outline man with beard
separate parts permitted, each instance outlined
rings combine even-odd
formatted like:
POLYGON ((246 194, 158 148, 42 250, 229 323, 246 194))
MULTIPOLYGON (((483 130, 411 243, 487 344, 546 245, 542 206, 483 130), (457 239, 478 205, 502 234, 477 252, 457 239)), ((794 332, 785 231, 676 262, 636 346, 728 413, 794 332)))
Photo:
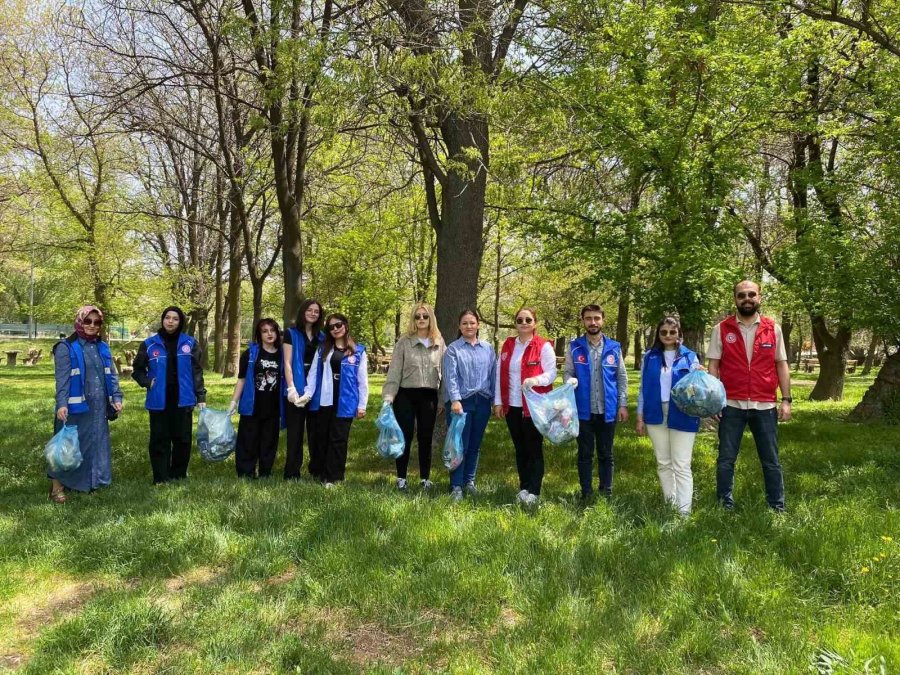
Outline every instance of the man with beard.
POLYGON ((606 498, 611 498, 614 465, 613 445, 616 423, 627 421, 627 377, 620 343, 604 336, 602 332, 605 316, 603 309, 594 303, 581 308, 581 317, 586 333, 572 341, 566 351, 564 370, 564 380, 575 387, 579 426, 577 463, 582 500, 588 501, 593 496, 592 473, 594 448, 597 447, 600 491, 606 498))
POLYGON ((749 426, 755 442, 763 472, 767 501, 771 508, 780 512, 784 510, 784 488, 777 441, 777 422, 790 420, 791 413, 790 373, 781 328, 771 319, 760 315, 761 294, 759 284, 745 279, 734 286, 734 296, 737 312, 714 327, 707 352, 710 374, 721 379, 726 391, 726 405, 719 417, 719 443, 717 463, 717 499, 728 510, 734 509, 733 490, 735 464, 745 427, 749 426), (782 396, 780 406, 777 401, 776 387, 780 388, 782 396))

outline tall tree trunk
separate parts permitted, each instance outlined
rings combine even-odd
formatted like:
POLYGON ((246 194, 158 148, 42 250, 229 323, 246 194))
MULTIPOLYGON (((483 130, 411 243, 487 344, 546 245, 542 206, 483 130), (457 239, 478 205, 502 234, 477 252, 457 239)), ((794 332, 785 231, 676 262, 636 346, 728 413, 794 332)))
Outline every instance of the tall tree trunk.
POLYGON ((810 395, 810 400, 842 400, 846 362, 846 357, 852 335, 850 328, 840 323, 834 336, 829 332, 824 317, 817 315, 811 315, 811 319, 813 338, 816 348, 820 371, 817 381, 810 395))
MULTIPOLYGON (((231 240, 229 244, 229 263, 227 301, 226 350, 222 373, 224 377, 232 377, 237 374, 240 349, 241 328, 240 324, 241 316, 241 304, 240 300, 241 288, 242 254, 238 229, 233 229, 231 240)), ((237 213, 232 213, 232 221, 237 220, 237 213)), ((239 227, 234 221, 232 227, 239 227)))
POLYGON ((623 358, 627 357, 629 348, 629 343, 628 320, 630 308, 630 288, 625 288, 620 291, 617 310, 616 339, 621 345, 623 358))
POLYGON ((705 328, 702 324, 698 326, 683 326, 684 344, 697 353, 698 357, 701 361, 705 359, 705 349, 704 340, 705 328))
POLYGON ((259 278, 254 280, 251 278, 253 310, 253 317, 251 330, 255 330, 255 327, 262 317, 263 292, 264 288, 264 278, 259 278))
POLYGON ((463 310, 477 305, 480 269, 482 263, 486 176, 488 161, 488 122, 483 118, 468 119, 450 112, 441 126, 451 160, 466 163, 468 171, 449 163, 447 174, 447 185, 442 191, 441 223, 437 232, 437 286, 436 311, 439 328, 443 335, 456 335, 458 316, 463 310), (472 159, 471 150, 477 150, 479 159, 472 159))
POLYGON ((642 329, 637 329, 634 333, 634 337, 633 341, 634 347, 633 353, 634 359, 634 364, 633 368, 635 371, 639 371, 641 367, 641 362, 643 354, 642 345, 642 329))
POLYGON ((867 375, 871 372, 874 362, 878 344, 880 340, 879 337, 875 331, 873 331, 872 337, 868 348, 864 362, 864 366, 862 371, 862 375, 867 375))
POLYGON ((208 308, 198 322, 198 343, 200 351, 200 365, 203 370, 208 370, 210 366, 209 353, 209 341, 208 308))
POLYGON ((788 363, 791 363, 793 354, 792 349, 791 335, 794 327, 793 318, 789 313, 783 313, 781 321, 782 333, 788 363))
POLYGON ((900 349, 896 349, 885 361, 875 381, 865 394, 863 398, 851 413, 849 419, 856 422, 885 419, 893 423, 900 423, 900 349))

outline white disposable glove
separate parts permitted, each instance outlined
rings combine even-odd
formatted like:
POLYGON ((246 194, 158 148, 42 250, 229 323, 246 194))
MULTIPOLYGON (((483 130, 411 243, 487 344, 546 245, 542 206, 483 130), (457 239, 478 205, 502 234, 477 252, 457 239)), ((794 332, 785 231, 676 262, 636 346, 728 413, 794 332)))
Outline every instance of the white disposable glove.
POLYGON ((574 387, 572 388, 577 388, 578 384, 578 379, 574 377, 570 377, 566 382, 566 383, 574 387))
POLYGON ((292 386, 287 389, 287 400, 291 403, 296 405, 297 399, 298 401, 299 396, 295 387, 292 386))
POLYGON ((305 407, 312 397, 306 394, 304 394, 295 400, 294 405, 298 407, 305 407))
POLYGON ((522 384, 523 388, 527 390, 530 390, 538 384, 538 378, 534 377, 529 377, 524 380, 522 384))
POLYGON ((232 400, 229 405, 227 409, 228 415, 232 415, 236 412, 237 408, 237 403, 233 400, 232 400))

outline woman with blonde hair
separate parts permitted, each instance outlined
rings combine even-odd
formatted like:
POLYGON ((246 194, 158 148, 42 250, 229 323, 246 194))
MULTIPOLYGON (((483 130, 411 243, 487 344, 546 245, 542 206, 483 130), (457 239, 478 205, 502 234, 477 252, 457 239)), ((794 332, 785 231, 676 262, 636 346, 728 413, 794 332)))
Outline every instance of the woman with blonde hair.
POLYGON ((385 384, 382 391, 384 401, 391 404, 405 440, 404 454, 396 460, 396 489, 403 491, 407 489, 407 470, 410 457, 414 428, 417 432, 420 481, 423 489, 427 490, 433 487, 430 475, 432 460, 432 440, 435 421, 438 410, 438 392, 441 382, 441 367, 445 346, 431 307, 420 301, 412 309, 406 334, 400 337, 395 345, 385 384))

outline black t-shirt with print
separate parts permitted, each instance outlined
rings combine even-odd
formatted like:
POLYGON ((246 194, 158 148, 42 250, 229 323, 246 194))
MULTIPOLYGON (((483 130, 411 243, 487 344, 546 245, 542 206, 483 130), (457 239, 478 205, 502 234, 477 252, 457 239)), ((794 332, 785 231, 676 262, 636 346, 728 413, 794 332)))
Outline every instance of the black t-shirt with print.
POLYGON ((255 390, 255 401, 254 414, 261 418, 270 418, 280 415, 281 377, 281 371, 278 352, 272 353, 260 349, 258 355, 252 379, 247 377, 249 358, 249 350, 244 351, 240 358, 238 378, 246 378, 244 387, 253 386, 255 390))

